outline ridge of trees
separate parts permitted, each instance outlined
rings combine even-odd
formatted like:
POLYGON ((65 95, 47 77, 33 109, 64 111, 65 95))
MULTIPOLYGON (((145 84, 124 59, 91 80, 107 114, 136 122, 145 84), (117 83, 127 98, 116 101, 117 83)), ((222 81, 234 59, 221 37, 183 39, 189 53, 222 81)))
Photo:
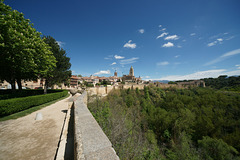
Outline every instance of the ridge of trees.
POLYGON ((121 159, 168 159, 173 160, 192 159, 196 160, 200 159, 213 160, 213 159, 220 160, 240 159, 239 153, 240 149, 240 128, 239 124, 240 120, 240 94, 231 92, 220 92, 210 88, 201 88, 181 89, 169 88, 163 90, 152 85, 141 90, 138 89, 134 90, 130 89, 124 90, 114 90, 107 96, 101 99, 95 96, 95 101, 89 100, 88 106, 93 115, 112 143, 114 148, 121 159))
POLYGON ((218 89, 222 89, 236 91, 240 91, 240 76, 232 76, 228 77, 227 75, 222 75, 217 78, 207 78, 201 79, 202 81, 203 79, 206 84, 206 86, 210 86, 210 87, 218 89))
MULTIPOLYGON (((227 90, 234 91, 240 91, 240 76, 233 76, 221 75, 217 78, 209 78, 199 79, 202 80, 205 82, 206 86, 217 89, 227 90)), ((189 82, 194 80, 185 80, 183 81, 176 81, 174 82, 170 81, 169 84, 176 84, 178 82, 189 82)))

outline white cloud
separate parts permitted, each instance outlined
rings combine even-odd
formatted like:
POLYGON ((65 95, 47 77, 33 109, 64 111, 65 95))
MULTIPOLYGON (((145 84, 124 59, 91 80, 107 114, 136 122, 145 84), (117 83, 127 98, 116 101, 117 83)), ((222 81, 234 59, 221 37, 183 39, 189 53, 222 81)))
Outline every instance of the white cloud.
POLYGON ((225 53, 219 57, 211 61, 206 63, 207 64, 203 64, 206 66, 211 65, 224 60, 226 58, 230 56, 231 56, 235 55, 240 54, 240 49, 235 49, 237 50, 233 50, 229 52, 225 53))
POLYGON ((137 59, 138 60, 140 58, 136 57, 133 57, 133 58, 122 60, 120 60, 120 64, 124 65, 128 64, 135 63, 137 59))
POLYGON ((232 71, 224 72, 226 73, 221 75, 224 75, 233 76, 238 75, 239 77, 240 73, 240 70, 236 70, 232 71))
POLYGON ((156 38, 157 39, 158 39, 165 36, 166 35, 167 35, 169 34, 165 32, 163 33, 156 38))
POLYGON ((158 61, 157 66, 164 66, 169 64, 169 62, 168 61, 162 61, 164 62, 159 62, 158 61))
POLYGON ((224 32, 226 33, 220 33, 216 35, 214 35, 208 38, 211 40, 211 39, 215 39, 216 40, 210 43, 208 43, 209 48, 210 47, 213 46, 217 44, 222 44, 222 42, 226 40, 230 40, 236 36, 230 36, 228 32, 224 32))
POLYGON ((114 62, 110 65, 114 65, 118 63, 114 62))
POLYGON ((178 48, 182 48, 182 46, 181 45, 177 45, 178 48))
POLYGON ((208 43, 208 47, 214 46, 215 45, 219 43, 222 44, 220 43, 224 40, 222 38, 218 38, 218 39, 210 43, 208 43))
POLYGON ((229 37, 225 40, 230 40, 236 37, 234 36, 230 36, 232 37, 229 37))
POLYGON ((127 48, 131 48, 132 49, 136 48, 136 43, 132 43, 131 44, 132 40, 129 40, 126 44, 125 43, 123 47, 127 48))
POLYGON ((184 75, 172 75, 163 77, 157 80, 168 80, 172 81, 181 80, 188 80, 195 79, 208 78, 213 77, 211 78, 216 78, 221 75, 226 75, 231 76, 236 75, 240 75, 240 70, 230 71, 228 71, 224 69, 220 69, 216 70, 212 70, 200 71, 190 74, 184 75))
POLYGON ((237 49, 226 53, 221 56, 222 57, 226 57, 235 55, 240 53, 240 49, 237 49))
POLYGON ((126 57, 115 55, 114 58, 117 59, 124 59, 126 57))
POLYGON ((162 29, 158 31, 165 31, 167 29, 165 28, 162 29))
POLYGON ((65 42, 57 41, 56 41, 61 48, 65 45, 65 42))
POLYGON ((239 65, 234 65, 238 68, 236 69, 240 69, 240 63, 239 65))
POLYGON ((113 58, 113 55, 109 55, 103 59, 110 60, 113 58))
POLYGON ((191 33, 190 36, 195 36, 197 34, 195 33, 191 33))
POLYGON ((175 45, 173 43, 169 42, 167 43, 162 45, 162 47, 173 47, 175 45))
POLYGON ((94 75, 109 74, 110 74, 110 70, 104 70, 94 73, 94 75))
POLYGON ((145 31, 144 29, 139 29, 139 31, 138 29, 139 33, 143 34, 145 31))
POLYGON ((208 43, 208 47, 209 47, 213 46, 217 44, 217 41, 213 41, 215 42, 208 43))
POLYGON ((173 56, 176 58, 177 58, 181 55, 175 55, 177 56, 173 56))
POLYGON ((176 35, 173 35, 165 37, 165 40, 176 40, 180 38, 176 35))
POLYGON ((162 25, 159 25, 159 27, 162 27, 162 25))
POLYGON ((211 37, 208 38, 210 39, 215 39, 222 35, 220 32, 219 34, 211 36, 211 37))

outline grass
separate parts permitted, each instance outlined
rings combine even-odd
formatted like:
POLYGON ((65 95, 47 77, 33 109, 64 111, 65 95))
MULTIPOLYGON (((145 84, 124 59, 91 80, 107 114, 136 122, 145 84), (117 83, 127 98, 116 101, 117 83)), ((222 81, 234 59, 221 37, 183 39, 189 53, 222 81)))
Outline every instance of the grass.
POLYGON ((64 97, 62 97, 53 101, 49 102, 46 103, 41 105, 30 108, 23 111, 12 114, 11 115, 0 118, 0 121, 4 121, 12 119, 15 119, 25 116, 34 112, 50 105, 56 103, 56 102, 66 98, 70 95, 68 94, 64 97))

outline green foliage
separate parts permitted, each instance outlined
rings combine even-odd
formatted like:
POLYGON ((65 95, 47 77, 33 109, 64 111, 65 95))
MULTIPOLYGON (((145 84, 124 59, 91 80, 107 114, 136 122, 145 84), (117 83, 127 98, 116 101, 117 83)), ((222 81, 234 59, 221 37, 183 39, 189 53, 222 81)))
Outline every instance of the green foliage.
MULTIPOLYGON (((55 57, 54 57, 52 52, 49 49, 51 48, 41 39, 41 33, 37 32, 33 27, 33 24, 31 24, 29 19, 24 19, 23 13, 13 10, 2 2, 0 2, 1 13, 0 16, 0 55, 1 53, 0 64, 1 71, 0 78, 1 80, 5 80, 13 84, 17 81, 20 82, 22 79, 27 80, 31 79, 36 79, 40 76, 48 76, 52 75, 53 68, 55 67, 56 63, 55 57)), ((15 89, 14 84, 12 89, 15 89)))
POLYGON ((93 87, 95 86, 91 83, 87 83, 89 82, 84 81, 84 85, 87 87, 93 87))
POLYGON ((59 92, 42 95, 38 95, 25 97, 21 98, 15 98, 4 100, 0 100, 0 117, 6 116, 17 112, 22 111, 29 108, 43 104, 54 100, 62 97, 66 96, 68 92, 67 90, 62 90, 64 91, 59 92))
MULTIPOLYGON (((56 68, 55 66, 53 70, 51 76, 48 76, 44 77, 47 81, 49 86, 53 86, 55 84, 62 83, 66 83, 71 76, 72 72, 71 74, 70 66, 71 68, 70 58, 66 56, 66 51, 59 46, 57 42, 53 37, 49 36, 45 36, 43 39, 45 43, 49 45, 51 48, 50 50, 53 54, 56 59, 56 68)), ((80 74, 79 76, 81 76, 80 74)))
POLYGON ((193 160, 206 159, 229 159, 239 159, 240 143, 240 128, 239 123, 240 107, 240 97, 239 93, 218 91, 208 88, 177 89, 173 87, 163 90, 154 86, 148 86, 141 90, 123 89, 111 91, 108 96, 88 104, 89 108, 111 141, 117 153, 121 159, 169 159, 176 160, 189 159, 193 160), (210 141, 216 149, 213 154, 209 146, 210 141), (211 140, 206 140, 206 136, 211 137, 211 140), (107 102, 107 113, 105 107, 107 102))
POLYGON ((226 75, 222 75, 217 78, 207 78, 203 79, 205 82, 207 87, 208 86, 209 86, 213 88, 225 90, 234 91, 238 91, 239 93, 240 89, 240 76, 236 77, 237 76, 227 77, 226 75))
POLYGON ((168 84, 177 84, 177 83, 173 81, 169 81, 168 84))
MULTIPOLYGON (((35 90, 18 90, 14 93, 13 94, 11 90, 0 90, 0 100, 14 98, 25 97, 30 96, 43 94, 43 90, 39 89, 35 90)), ((50 93, 60 92, 62 90, 49 90, 49 94, 50 93)))
POLYGON ((207 136, 205 138, 204 136, 202 140, 198 140, 198 142, 201 153, 202 158, 208 160, 214 160, 212 159, 221 160, 230 160, 234 159, 234 155, 239 153, 238 152, 234 147, 230 146, 221 139, 214 139, 207 136))
POLYGON ((104 80, 103 81, 102 80, 100 84, 105 86, 110 85, 111 85, 111 82, 104 80))

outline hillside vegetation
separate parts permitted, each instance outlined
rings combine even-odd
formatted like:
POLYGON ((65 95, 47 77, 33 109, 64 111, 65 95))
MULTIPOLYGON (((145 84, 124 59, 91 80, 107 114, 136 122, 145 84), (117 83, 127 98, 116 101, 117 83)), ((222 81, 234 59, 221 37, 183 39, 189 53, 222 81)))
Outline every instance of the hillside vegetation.
POLYGON ((196 160, 200 159, 213 160, 239 159, 240 143, 240 93, 218 91, 208 88, 177 89, 171 88, 163 90, 152 85, 141 90, 138 89, 134 90, 113 90, 107 97, 100 99, 95 96, 96 100, 88 104, 89 108, 97 121, 111 141, 120 159, 168 159, 172 160, 179 159, 179 160, 190 159, 196 160))

